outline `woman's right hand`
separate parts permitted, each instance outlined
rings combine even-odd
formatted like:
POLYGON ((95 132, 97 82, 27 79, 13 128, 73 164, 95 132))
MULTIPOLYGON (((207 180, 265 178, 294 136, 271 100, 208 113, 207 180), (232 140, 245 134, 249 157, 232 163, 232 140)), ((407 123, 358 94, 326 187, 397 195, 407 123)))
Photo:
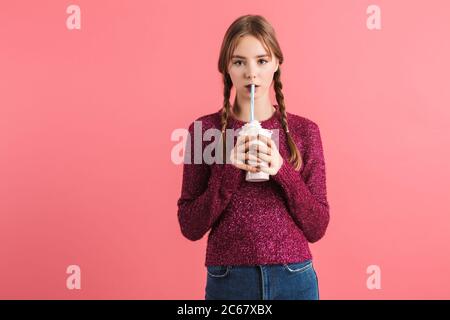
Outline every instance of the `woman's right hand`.
POLYGON ((231 151, 230 156, 230 160, 233 165, 238 168, 246 171, 253 172, 258 172, 262 171, 259 168, 246 164, 249 159, 250 142, 254 140, 258 140, 256 136, 249 136, 247 135, 243 136, 239 135, 236 144, 231 151))

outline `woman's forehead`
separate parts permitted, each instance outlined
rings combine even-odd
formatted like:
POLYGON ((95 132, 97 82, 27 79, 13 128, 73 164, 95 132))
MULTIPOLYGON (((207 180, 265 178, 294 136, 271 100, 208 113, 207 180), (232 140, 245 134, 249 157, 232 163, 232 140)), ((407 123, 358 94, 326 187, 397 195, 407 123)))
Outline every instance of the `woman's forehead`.
POLYGON ((270 52, 268 52, 263 44, 260 40, 253 36, 244 36, 238 41, 234 50, 233 55, 246 56, 249 58, 255 57, 259 55, 270 55, 270 52))

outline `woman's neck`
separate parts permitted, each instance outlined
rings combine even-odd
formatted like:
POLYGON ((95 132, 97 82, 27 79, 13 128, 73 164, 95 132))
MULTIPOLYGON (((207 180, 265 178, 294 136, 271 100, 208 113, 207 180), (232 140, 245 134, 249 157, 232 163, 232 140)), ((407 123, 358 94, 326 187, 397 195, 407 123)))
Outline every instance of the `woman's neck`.
MULTIPOLYGON (((271 102, 266 100, 265 102, 259 101, 255 101, 254 108, 254 119, 255 119, 261 122, 271 118, 276 111, 274 107, 271 102)), ((238 102, 236 98, 232 111, 234 118, 244 122, 250 122, 250 116, 251 110, 250 101, 245 101, 242 103, 238 102)))

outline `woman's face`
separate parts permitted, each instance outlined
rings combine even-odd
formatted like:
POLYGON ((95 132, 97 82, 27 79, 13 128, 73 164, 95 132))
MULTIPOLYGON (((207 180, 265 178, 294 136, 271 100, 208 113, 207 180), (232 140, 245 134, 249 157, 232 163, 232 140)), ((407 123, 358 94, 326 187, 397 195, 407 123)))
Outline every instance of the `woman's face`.
POLYGON ((245 99, 245 98, 250 99, 250 89, 245 86, 254 83, 255 85, 255 98, 262 96, 267 95, 273 79, 274 74, 278 68, 278 60, 273 54, 271 59, 268 53, 258 39, 252 36, 243 36, 240 40, 232 56, 228 69, 232 81, 238 95, 245 99))

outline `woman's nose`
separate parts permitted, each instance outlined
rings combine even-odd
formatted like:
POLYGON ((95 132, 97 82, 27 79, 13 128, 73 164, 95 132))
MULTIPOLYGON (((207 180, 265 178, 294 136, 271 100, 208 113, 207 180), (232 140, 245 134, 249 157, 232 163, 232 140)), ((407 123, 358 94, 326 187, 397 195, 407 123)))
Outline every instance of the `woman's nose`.
POLYGON ((251 79, 255 78, 256 74, 257 67, 255 65, 254 67, 252 63, 249 63, 247 67, 246 73, 248 78, 249 77, 251 79))
POLYGON ((251 72, 247 73, 247 74, 246 78, 252 80, 256 78, 256 74, 254 72, 251 72))

